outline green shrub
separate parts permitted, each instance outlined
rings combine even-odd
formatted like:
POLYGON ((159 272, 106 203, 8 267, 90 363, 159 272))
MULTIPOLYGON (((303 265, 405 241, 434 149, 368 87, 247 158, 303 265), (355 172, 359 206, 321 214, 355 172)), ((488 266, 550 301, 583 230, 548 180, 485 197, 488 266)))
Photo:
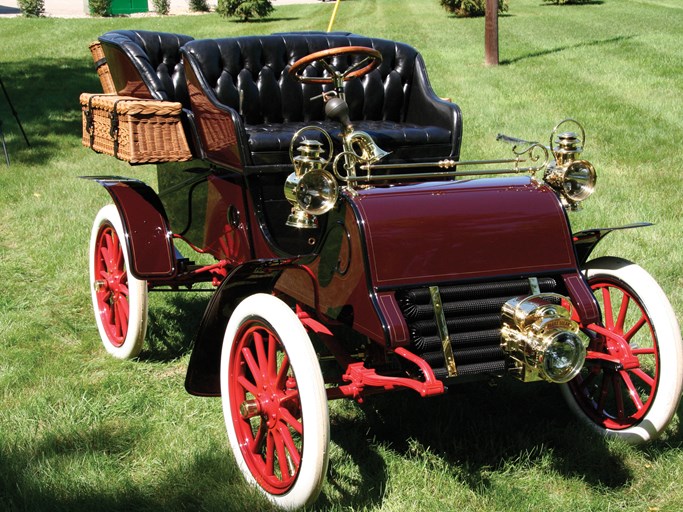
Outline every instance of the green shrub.
POLYGON ((24 16, 29 17, 41 17, 44 13, 44 0, 19 0, 18 4, 24 16))
POLYGON ((251 18, 257 17, 267 17, 274 9, 270 0, 219 0, 215 11, 223 17, 228 17, 232 16, 239 17, 242 21, 247 21, 251 18))
POLYGON ((193 12, 207 12, 210 10, 206 0, 190 0, 189 5, 190 11, 193 12))
POLYGON ((89 0, 89 11, 92 16, 96 16, 103 17, 111 15, 111 0, 89 0))
POLYGON ((153 0, 153 2, 154 8, 157 14, 163 15, 167 15, 169 14, 170 6, 170 0, 153 0))
MULTIPOLYGON (((440 0, 440 4, 449 12, 454 14, 459 17, 475 17, 485 15, 486 0, 440 0)), ((508 5, 507 0, 498 0, 498 12, 506 12, 508 9, 508 5)))

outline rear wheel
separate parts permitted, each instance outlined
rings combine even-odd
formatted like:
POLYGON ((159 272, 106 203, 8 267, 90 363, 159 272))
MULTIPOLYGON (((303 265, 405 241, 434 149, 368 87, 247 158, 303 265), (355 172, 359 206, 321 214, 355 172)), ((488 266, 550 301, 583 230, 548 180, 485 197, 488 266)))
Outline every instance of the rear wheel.
POLYGON ((232 314, 226 330, 221 357, 221 389, 225 421, 229 439, 237 464, 248 482, 255 485, 275 504, 286 509, 293 509, 308 505, 315 501, 322 487, 328 461, 329 423, 326 393, 318 361, 307 333, 298 318, 284 302, 270 295, 255 294, 242 301, 232 314))
POLYGON ((590 343, 585 366, 577 377, 562 388, 571 408, 594 429, 608 436, 621 438, 634 444, 651 440, 664 430, 675 413, 681 395, 683 372, 683 346, 679 327, 671 307, 664 293, 652 277, 639 266, 621 258, 605 257, 589 262, 584 272, 602 310, 604 327, 590 343))
POLYGON ((136 357, 143 346, 147 322, 147 283, 132 276, 128 271, 130 267, 126 240, 120 215, 115 205, 111 204, 102 208, 98 213, 94 222, 91 234, 89 260, 91 293, 95 317, 100 336, 107 351, 117 358, 126 359, 136 357))

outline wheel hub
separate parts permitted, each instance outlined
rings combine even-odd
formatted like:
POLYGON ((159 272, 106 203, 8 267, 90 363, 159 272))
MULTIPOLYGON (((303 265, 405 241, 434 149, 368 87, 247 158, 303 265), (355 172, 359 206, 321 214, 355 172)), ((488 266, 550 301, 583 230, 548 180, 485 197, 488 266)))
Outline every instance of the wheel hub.
POLYGON ((637 356, 634 355, 632 348, 627 340, 619 333, 613 332, 613 336, 607 338, 605 343, 607 351, 609 354, 619 359, 621 367, 621 369, 628 370, 635 369, 640 367, 640 362, 637 356))

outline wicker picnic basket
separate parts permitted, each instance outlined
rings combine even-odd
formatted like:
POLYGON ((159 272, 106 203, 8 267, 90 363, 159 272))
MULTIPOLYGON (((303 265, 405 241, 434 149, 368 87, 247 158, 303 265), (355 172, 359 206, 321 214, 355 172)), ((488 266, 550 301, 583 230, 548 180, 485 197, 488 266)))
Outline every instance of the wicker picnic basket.
POLYGON ((95 41, 89 45, 89 47, 104 93, 111 94, 116 93, 116 89, 101 45, 99 41, 95 41))
POLYGON ((180 118, 182 107, 180 103, 167 101, 149 100, 125 96, 84 93, 79 97, 82 109, 83 144, 97 152, 110 155, 133 164, 186 161, 192 158, 180 118))

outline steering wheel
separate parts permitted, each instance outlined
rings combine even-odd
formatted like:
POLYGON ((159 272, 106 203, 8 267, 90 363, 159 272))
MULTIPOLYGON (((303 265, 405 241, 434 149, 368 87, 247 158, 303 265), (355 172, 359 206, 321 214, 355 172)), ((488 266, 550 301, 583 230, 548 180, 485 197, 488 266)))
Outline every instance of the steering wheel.
POLYGON ((296 61, 288 71, 298 81, 305 84, 332 84, 337 88, 341 88, 344 82, 354 78, 363 76, 378 67, 382 61, 382 55, 378 50, 361 46, 348 46, 344 47, 337 47, 312 53, 296 61), (351 66, 343 72, 339 71, 329 63, 326 59, 346 54, 355 55, 359 55, 363 57, 359 62, 351 66), (311 77, 303 76, 303 72, 309 65, 318 62, 330 73, 330 76, 322 77, 311 77))

